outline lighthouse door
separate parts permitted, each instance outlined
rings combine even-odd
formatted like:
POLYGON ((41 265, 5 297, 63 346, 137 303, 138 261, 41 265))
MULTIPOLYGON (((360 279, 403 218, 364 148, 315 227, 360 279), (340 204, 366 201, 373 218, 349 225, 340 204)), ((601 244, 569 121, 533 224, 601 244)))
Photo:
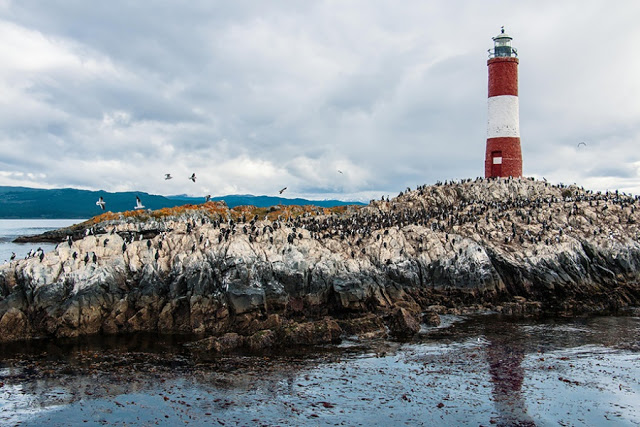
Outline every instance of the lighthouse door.
POLYGON ((492 157, 491 174, 492 177, 498 177, 502 176, 502 155, 501 151, 493 151, 491 157, 492 157))

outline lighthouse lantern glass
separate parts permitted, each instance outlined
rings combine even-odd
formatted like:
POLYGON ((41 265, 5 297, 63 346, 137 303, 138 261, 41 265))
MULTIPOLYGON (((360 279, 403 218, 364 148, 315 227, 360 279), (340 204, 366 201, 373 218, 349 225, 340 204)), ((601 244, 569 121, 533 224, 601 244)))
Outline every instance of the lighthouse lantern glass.
POLYGON ((511 38, 507 37, 495 37, 494 40, 494 55, 497 57, 508 57, 512 56, 511 38))

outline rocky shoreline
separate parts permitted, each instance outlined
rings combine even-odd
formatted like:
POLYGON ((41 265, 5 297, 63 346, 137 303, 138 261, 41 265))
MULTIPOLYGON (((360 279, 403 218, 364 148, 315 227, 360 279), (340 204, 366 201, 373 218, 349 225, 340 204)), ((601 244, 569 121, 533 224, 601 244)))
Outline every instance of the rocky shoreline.
POLYGON ((491 311, 512 315, 563 315, 617 313, 640 306, 640 238, 638 198, 617 192, 596 193, 573 186, 554 185, 529 179, 475 179, 411 188, 390 200, 377 200, 364 207, 317 208, 312 206, 240 207, 229 209, 222 202, 145 212, 107 213, 76 226, 50 233, 46 237, 60 243, 54 251, 0 266, 0 342, 47 336, 68 337, 90 334, 113 334, 140 331, 195 334, 201 338, 191 346, 211 352, 225 352, 240 348, 257 351, 282 346, 334 343, 346 336, 411 338, 423 324, 438 324, 438 314, 461 314, 491 311))

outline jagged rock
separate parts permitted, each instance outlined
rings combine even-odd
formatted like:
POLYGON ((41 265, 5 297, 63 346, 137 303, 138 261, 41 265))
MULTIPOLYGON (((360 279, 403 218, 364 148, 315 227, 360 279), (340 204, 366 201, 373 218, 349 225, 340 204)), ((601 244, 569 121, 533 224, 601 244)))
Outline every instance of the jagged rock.
POLYGON ((392 336, 399 338, 409 338, 420 332, 420 324, 415 315, 404 308, 397 308, 387 317, 386 322, 392 336))
POLYGON ((246 340, 249 350, 254 351, 263 351, 272 348, 278 344, 277 337, 275 332, 267 329, 267 330, 258 331, 252 335, 246 340))
POLYGON ((28 338, 31 336, 29 322, 27 316, 21 311, 16 308, 9 308, 0 319, 0 331, 2 331, 3 337, 2 341, 10 341, 28 338))
POLYGON ((282 342, 284 345, 297 346, 306 345, 304 346, 336 343, 341 342, 342 330, 338 324, 334 319, 325 318, 314 322, 294 323, 283 327, 283 333, 282 342))
POLYGON ((368 315, 350 319, 342 319, 338 321, 340 327, 346 335, 365 339, 372 338, 382 338, 386 337, 387 333, 386 327, 380 316, 370 313, 368 315))
POLYGON ((422 323, 423 323, 429 326, 439 326, 441 322, 440 316, 437 312, 429 310, 429 311, 424 312, 422 315, 422 323))
POLYGON ((386 322, 392 335, 407 338, 419 330, 419 321, 436 325, 439 314, 459 314, 490 310, 516 315, 612 312, 640 305, 640 215, 638 198, 616 193, 597 194, 572 186, 555 186, 525 178, 468 181, 424 186, 387 201, 374 201, 362 208, 275 207, 268 210, 245 207, 229 210, 224 205, 210 203, 174 211, 125 213, 91 221, 48 237, 74 235, 71 242, 64 240, 42 259, 35 257, 0 265, 0 342, 39 336, 75 336, 84 334, 146 331, 211 335, 223 340, 212 347, 256 349, 282 345, 309 345, 336 341, 341 335, 384 336, 386 322), (94 230, 88 236, 82 227, 94 230))
POLYGON ((211 337, 192 343, 191 348, 195 348, 202 351, 202 350, 215 353, 227 353, 231 351, 236 350, 244 346, 245 340, 246 338, 236 333, 227 333, 219 337, 211 337))

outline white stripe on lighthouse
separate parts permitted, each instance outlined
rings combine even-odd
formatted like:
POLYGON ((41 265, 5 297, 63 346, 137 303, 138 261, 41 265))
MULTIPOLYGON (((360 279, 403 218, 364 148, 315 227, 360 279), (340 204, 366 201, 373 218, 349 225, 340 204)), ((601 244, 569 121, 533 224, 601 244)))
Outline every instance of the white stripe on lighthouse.
POLYGON ((520 137, 519 130, 519 104, 517 96, 509 95, 501 95, 488 98, 488 117, 487 138, 506 137, 520 137))

